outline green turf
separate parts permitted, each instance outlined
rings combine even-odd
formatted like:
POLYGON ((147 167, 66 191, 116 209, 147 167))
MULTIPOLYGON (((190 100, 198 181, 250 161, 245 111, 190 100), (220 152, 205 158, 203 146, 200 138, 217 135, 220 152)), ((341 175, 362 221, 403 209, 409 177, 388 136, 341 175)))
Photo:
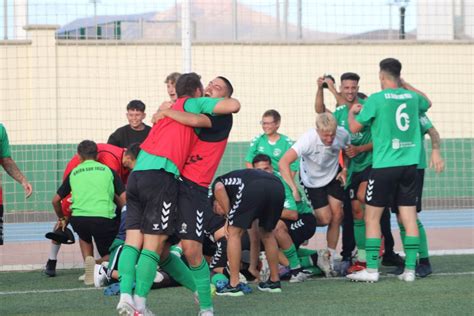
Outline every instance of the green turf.
MULTIPOLYGON (((383 278, 377 284, 352 283, 343 279, 326 279, 318 278, 299 284, 283 283, 283 293, 278 294, 262 293, 256 290, 251 294, 240 298, 218 297, 214 299, 216 315, 314 315, 318 314, 337 315, 359 314, 382 315, 471 315, 474 307, 474 255, 432 257, 435 274, 425 279, 418 279, 413 283, 402 282, 392 277, 383 278)), ((39 271, 25 272, 0 272, 0 315, 114 315, 118 297, 107 297, 102 294, 102 290, 88 288, 76 279, 83 272, 79 270, 60 270, 57 277, 51 278, 42 275, 39 271), (5 294, 13 291, 39 291, 35 293, 5 294)), ((189 292, 182 288, 167 288, 169 289, 152 290, 149 299, 149 307, 158 315, 197 315, 197 309, 189 292)))

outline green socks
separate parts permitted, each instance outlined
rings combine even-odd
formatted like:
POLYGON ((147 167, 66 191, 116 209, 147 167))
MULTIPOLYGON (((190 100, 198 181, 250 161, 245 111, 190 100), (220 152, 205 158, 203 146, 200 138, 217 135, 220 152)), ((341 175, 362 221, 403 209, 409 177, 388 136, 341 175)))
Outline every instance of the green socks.
POLYGON ((429 254, 427 237, 426 232, 423 225, 420 221, 421 220, 417 219, 417 226, 418 224, 420 242, 419 247, 419 258, 422 259, 429 258, 429 254))
POLYGON ((284 255, 286 256, 289 261, 290 270, 291 269, 297 269, 301 267, 300 261, 298 258, 296 249, 294 244, 292 244, 289 249, 284 249, 282 250, 284 255))
POLYGON ((190 270, 193 276, 196 287, 197 292, 198 292, 200 308, 201 310, 208 309, 213 307, 212 303, 210 281, 210 272, 209 267, 207 263, 203 257, 201 264, 197 267, 190 267, 190 270))
POLYGON ((184 263, 180 258, 170 252, 168 258, 161 263, 161 268, 171 276, 175 280, 186 288, 193 292, 197 291, 196 290, 196 285, 194 280, 193 275, 188 267, 184 263))
POLYGON ((304 257, 314 255, 312 254, 317 253, 317 251, 311 249, 303 248, 299 247, 301 248, 298 248, 297 253, 298 257, 304 257))
POLYGON ((420 243, 420 239, 419 237, 411 236, 406 236, 404 242, 404 247, 406 255, 405 260, 405 269, 414 271, 416 266, 416 260, 419 249, 420 243))
POLYGON ((156 273, 159 261, 159 255, 155 252, 147 249, 143 249, 140 256, 137 265, 136 278, 136 282, 135 295, 142 297, 147 297, 153 283, 156 273))
POLYGON ((366 231, 365 222, 362 218, 361 220, 354 219, 354 233, 355 241, 358 251, 358 261, 365 262, 366 260, 366 239, 365 235, 366 231))
POLYGON ((120 292, 123 294, 127 294, 131 295, 133 288, 133 284, 135 280, 135 271, 136 273, 135 267, 138 257, 140 253, 140 250, 132 246, 128 245, 124 245, 121 254, 118 265, 119 278, 120 282, 120 292))
MULTIPOLYGON (((429 258, 429 251, 427 237, 426 232, 423 225, 419 219, 417 219, 417 223, 419 231, 419 257, 420 259, 424 259, 429 258)), ((406 233, 405 229, 403 225, 399 223, 400 233, 401 239, 404 246, 405 244, 405 239, 406 233)))
POLYGON ((404 227, 403 224, 399 223, 398 222, 400 232, 400 236, 401 238, 402 244, 404 244, 404 240, 406 235, 406 232, 404 227))
POLYGON ((381 243, 381 238, 367 238, 366 241, 366 253, 367 269, 374 270, 378 270, 378 266, 379 260, 378 261, 380 247, 381 243))

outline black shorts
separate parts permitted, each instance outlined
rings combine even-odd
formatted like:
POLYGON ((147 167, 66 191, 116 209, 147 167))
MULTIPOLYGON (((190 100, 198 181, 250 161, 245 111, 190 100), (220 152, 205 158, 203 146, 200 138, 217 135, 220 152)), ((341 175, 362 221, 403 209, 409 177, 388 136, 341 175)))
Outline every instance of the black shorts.
POLYGON ((401 206, 415 206, 417 201, 417 187, 416 182, 417 172, 416 165, 412 165, 410 166, 404 166, 381 168, 373 168, 370 175, 366 192, 366 204, 377 207, 385 207, 394 205, 401 206))
POLYGON ((259 219, 259 226, 268 232, 272 231, 275 227, 281 215, 284 205, 285 196, 283 184, 277 179, 261 178, 246 185, 237 195, 238 198, 230 197, 234 201, 228 216, 229 225, 246 229, 250 228, 252 223, 255 219, 259 219))
POLYGON ((296 248, 297 248, 307 240, 309 240, 315 233, 317 224, 315 216, 311 213, 306 214, 299 214, 297 221, 287 220, 283 220, 287 226, 289 234, 296 248))
MULTIPOLYGON (((424 174, 425 170, 423 169, 417 169, 416 182, 416 195, 417 193, 416 200, 416 208, 418 213, 421 212, 422 208, 422 197, 424 182, 424 174)), ((395 204, 391 208, 391 209, 393 213, 398 214, 398 208, 395 204)))
POLYGON ((184 240, 193 240, 202 243, 204 238, 204 232, 210 219, 213 214, 211 202, 208 197, 208 189, 204 187, 200 186, 193 182, 183 178, 179 185, 178 204, 178 217, 176 229, 177 238, 184 240))
POLYGON ((349 194, 351 200, 357 200, 357 194, 359 187, 362 182, 367 182, 371 172, 372 166, 369 166, 363 170, 359 172, 353 172, 351 176, 351 182, 348 188, 349 194))
POLYGON ((109 248, 114 240, 119 228, 118 222, 114 219, 110 219, 102 217, 94 217, 72 216, 70 220, 71 225, 76 233, 77 233, 80 239, 88 243, 92 243, 92 239, 94 239, 98 252, 102 257, 109 254, 109 248))
POLYGON ((143 234, 160 234, 171 235, 174 231, 176 216, 176 209, 179 185, 179 182, 174 175, 163 170, 146 170, 142 171, 135 171, 130 174, 127 185, 127 212, 125 229, 140 229, 143 234))
POLYGON ((315 188, 310 188, 303 185, 304 190, 308 199, 315 210, 329 205, 328 195, 342 202, 344 199, 344 188, 341 182, 335 178, 329 183, 325 187, 315 188))
POLYGON ((213 236, 216 231, 217 231, 225 225, 225 218, 212 212, 212 213, 204 229, 206 236, 213 236))
MULTIPOLYGON (((209 267, 211 270, 217 268, 225 268, 227 265, 227 240, 224 236, 222 238, 216 241, 214 245, 214 252, 211 256, 210 255, 211 259, 209 263, 209 267)), ((204 249, 203 247, 203 251, 204 253, 204 249)))

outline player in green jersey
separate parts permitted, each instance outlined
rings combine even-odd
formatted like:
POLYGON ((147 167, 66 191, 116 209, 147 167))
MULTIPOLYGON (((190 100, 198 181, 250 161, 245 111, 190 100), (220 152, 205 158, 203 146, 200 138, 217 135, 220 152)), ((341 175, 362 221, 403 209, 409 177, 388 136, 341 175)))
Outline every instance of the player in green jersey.
MULTIPOLYGON (((343 236, 343 243, 354 238, 358 251, 358 258, 354 265, 349 268, 351 260, 351 256, 346 254, 348 249, 347 245, 343 245, 343 261, 340 266, 345 266, 339 270, 344 276, 347 272, 353 272, 365 268, 365 228, 363 208, 368 177, 372 164, 372 139, 370 131, 370 127, 366 126, 360 132, 354 133, 350 133, 351 139, 351 144, 346 148, 345 153, 350 159, 348 169, 348 176, 345 188, 349 190, 349 196, 353 221, 353 233, 354 237, 350 238, 343 236)), ((323 88, 322 84, 326 83, 329 89, 335 97, 338 105, 333 113, 338 125, 350 132, 348 124, 348 113, 354 104, 362 104, 366 101, 358 97, 359 83, 360 77, 357 73, 348 72, 341 75, 340 93, 337 92, 332 81, 322 78, 318 78, 318 91, 316 96, 315 109, 317 113, 328 111, 324 105, 323 88)), ((347 229, 344 224, 343 235, 352 234, 352 229, 347 229)), ((350 220, 350 215, 345 221, 350 220)))
MULTIPOLYGON (((433 168, 438 174, 444 170, 444 161, 440 152, 440 145, 441 143, 439 133, 425 114, 420 116, 420 125, 422 137, 427 133, 430 137, 432 150, 430 160, 430 167, 433 168)), ((416 276, 425 277, 431 274, 432 270, 429 258, 428 242, 426 232, 422 223, 418 216, 417 223, 420 234, 419 263, 416 266, 416 276)), ((418 214, 422 209, 422 193, 423 189, 425 168, 427 167, 426 158, 426 152, 424 146, 422 146, 420 161, 417 167, 417 175, 416 179, 417 191, 417 203, 416 208, 418 214)), ((393 207, 392 211, 397 214, 397 217, 400 230, 401 240, 404 241, 406 233, 404 225, 401 221, 397 207, 393 207)), ((399 274, 403 273, 402 268, 397 268, 394 272, 394 274, 399 274)))
MULTIPOLYGON (((281 121, 281 117, 278 111, 274 110, 267 110, 263 115, 260 123, 264 132, 253 139, 245 157, 246 168, 252 168, 252 159, 258 154, 265 154, 272 158, 272 166, 274 170, 279 171, 278 162, 285 153, 294 143, 290 138, 278 132, 281 121)), ((299 169, 299 164, 296 162, 291 165, 291 169, 293 177, 299 169)))
MULTIPOLYGON (((278 132, 281 121, 281 116, 278 111, 271 109, 264 112, 260 123, 264 132, 255 137, 251 142, 247 153, 245 157, 245 164, 247 168, 252 168, 252 161, 255 156, 259 154, 265 154, 272 158, 272 166, 274 170, 279 171, 278 164, 281 158, 286 152, 293 145, 293 141, 288 137, 278 132)), ((260 241, 258 238, 258 228, 254 223, 249 231, 248 230, 251 244, 250 266, 249 270, 256 278, 258 275, 257 267, 258 263, 258 256, 260 248, 260 241)), ((295 176, 299 169, 299 163, 296 161, 290 165, 292 176, 295 176)))
POLYGON ((416 260, 420 242, 418 227, 416 223, 416 167, 419 162, 421 150, 421 138, 419 122, 419 114, 424 112, 430 107, 430 102, 422 95, 404 88, 400 79, 401 63, 393 58, 387 58, 380 62, 379 78, 381 83, 382 91, 371 95, 363 107, 359 104, 353 106, 349 112, 349 127, 352 133, 357 133, 365 126, 370 126, 373 139, 373 168, 370 174, 366 194, 366 212, 365 216, 366 230, 366 239, 367 269, 348 275, 349 279, 356 281, 377 282, 379 277, 378 268, 378 256, 381 241, 380 220, 384 207, 391 204, 392 197, 394 204, 398 206, 401 220, 406 230, 406 236, 404 240, 404 246, 406 254, 405 271, 398 277, 406 282, 414 281, 416 260))
MULTIPOLYGON (((32 186, 27 179, 22 173, 11 156, 9 141, 8 137, 7 132, 3 124, 0 123, 0 166, 2 166, 7 173, 9 175, 16 181, 22 185, 25 192, 25 197, 28 198, 30 197, 33 191, 32 186)), ((2 196, 3 198, 2 188, 0 182, 0 245, 3 245, 4 241, 3 236, 3 216, 4 212, 3 201, 2 196)))
POLYGON ((69 220, 80 239, 79 243, 82 255, 85 262, 86 274, 85 284, 93 284, 93 272, 95 261, 93 255, 93 239, 100 255, 104 260, 108 260, 109 249, 118 231, 119 223, 116 219, 116 208, 122 208, 125 204, 125 189, 122 181, 115 171, 97 161, 98 150, 95 142, 88 140, 83 140, 77 148, 80 164, 71 171, 64 180, 53 198, 52 203, 55 212, 58 217, 58 228, 65 229, 69 220), (65 218, 61 205, 61 201, 70 194, 72 199, 70 219, 65 218))

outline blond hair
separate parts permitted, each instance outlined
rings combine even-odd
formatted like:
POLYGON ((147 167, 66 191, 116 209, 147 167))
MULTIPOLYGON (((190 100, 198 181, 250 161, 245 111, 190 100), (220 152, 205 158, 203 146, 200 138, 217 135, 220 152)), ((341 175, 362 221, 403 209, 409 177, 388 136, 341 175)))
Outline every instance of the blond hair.
POLYGON ((316 119, 316 127, 319 131, 330 132, 335 132, 337 128, 337 124, 336 120, 332 114, 327 112, 326 112, 319 114, 316 119))

